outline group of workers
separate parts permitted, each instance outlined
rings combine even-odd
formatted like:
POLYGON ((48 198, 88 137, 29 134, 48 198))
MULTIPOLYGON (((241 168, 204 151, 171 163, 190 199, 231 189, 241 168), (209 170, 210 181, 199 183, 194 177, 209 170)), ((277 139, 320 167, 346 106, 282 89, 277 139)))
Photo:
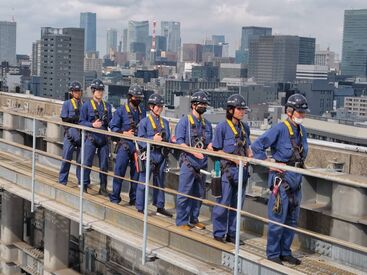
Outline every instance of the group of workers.
MULTIPOLYGON (((172 136, 168 121, 161 116, 164 106, 164 99, 158 94, 152 94, 148 100, 149 112, 143 108, 144 93, 140 86, 132 85, 128 91, 126 103, 118 107, 112 115, 111 105, 103 99, 104 83, 96 78, 91 85, 92 98, 82 102, 82 85, 78 82, 72 82, 69 88, 71 98, 64 102, 60 117, 66 122, 118 133, 131 137, 135 136, 150 139, 156 142, 171 142, 180 145, 182 149, 179 160, 180 167, 178 193, 176 200, 176 225, 183 230, 205 229, 205 224, 199 221, 201 201, 189 197, 204 198, 206 177, 200 170, 207 170, 208 157, 201 153, 192 152, 188 148, 196 148, 270 161, 303 169, 308 150, 307 134, 302 122, 308 109, 307 101, 303 95, 295 94, 289 97, 285 106, 286 119, 268 130, 251 144, 249 125, 243 121, 249 108, 244 98, 238 94, 232 95, 227 99, 226 118, 215 127, 214 133, 211 123, 203 116, 209 104, 208 95, 200 89, 191 95, 191 111, 179 120, 172 136), (270 155, 266 152, 268 148, 272 149, 270 155)), ((146 172, 146 143, 120 137, 117 141, 115 163, 112 194, 107 192, 107 174, 99 173, 100 185, 99 194, 109 197, 111 202, 118 204, 121 200, 122 180, 129 166, 130 174, 129 205, 135 205, 138 212, 144 213, 145 186, 136 182, 145 182, 146 172)), ((292 172, 270 168, 268 186, 271 191, 268 202, 268 216, 270 220, 296 227, 300 211, 302 175, 292 172)), ((247 162, 240 167, 240 162, 220 159, 220 195, 216 196, 217 203, 229 207, 236 208, 239 178, 239 170, 243 168, 243 183, 245 188, 249 176, 247 162)), ((153 188, 153 204, 157 209, 157 215, 172 217, 172 213, 165 209, 165 175, 169 150, 164 146, 152 145, 150 156, 150 174, 154 185, 160 188, 153 188)), ((292 255, 291 246, 294 236, 294 231, 269 222, 266 254, 269 260, 282 264, 282 261, 297 265, 302 262, 292 255)), ((87 132, 85 141, 83 165, 91 168, 96 151, 99 159, 100 171, 107 172, 110 152, 109 137, 101 133, 87 132)), ((216 241, 235 243, 236 229, 236 212, 224 207, 217 205, 212 208, 213 236, 216 241)), ((80 131, 72 127, 66 127, 65 131, 62 163, 59 175, 59 182, 66 185, 74 151, 80 164, 81 135, 80 131)), ((80 166, 76 166, 77 183, 82 184, 84 191, 88 192, 91 169, 85 168, 83 180, 80 176, 80 166)), ((243 190, 241 204, 242 206, 246 195, 243 190)), ((240 245, 245 244, 240 239, 240 245)))

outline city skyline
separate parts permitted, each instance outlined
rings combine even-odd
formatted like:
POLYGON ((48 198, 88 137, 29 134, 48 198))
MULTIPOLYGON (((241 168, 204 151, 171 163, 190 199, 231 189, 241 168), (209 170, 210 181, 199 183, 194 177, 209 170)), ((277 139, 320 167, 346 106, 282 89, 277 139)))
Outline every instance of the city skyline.
MULTIPOLYGON (((62 3, 51 1, 45 3, 37 2, 26 2, 22 0, 15 0, 10 3, 3 3, 0 13, 0 21, 12 21, 13 15, 17 25, 17 53, 31 54, 32 43, 40 38, 41 27, 79 27, 80 12, 97 12, 97 50, 101 53, 105 52, 106 30, 110 28, 117 28, 119 41, 122 35, 122 29, 126 28, 129 20, 150 20, 150 34, 152 27, 152 21, 177 21, 181 23, 181 31, 182 43, 202 43, 213 34, 224 34, 230 45, 230 55, 234 56, 234 51, 239 48, 240 44, 242 26, 265 26, 273 28, 273 34, 292 35, 315 37, 317 42, 323 48, 329 47, 337 53, 341 55, 344 10, 354 8, 354 9, 367 8, 365 1, 358 0, 346 1, 342 0, 332 1, 289 1, 285 0, 275 1, 245 1, 235 0, 224 3, 220 1, 204 1, 168 2, 164 0, 150 1, 126 1, 122 2, 111 0, 107 1, 95 0, 63 1, 62 3), (47 17, 42 14, 47 9, 47 17), (282 5, 287 8, 279 9, 282 5), (71 11, 65 14, 65 10, 71 11)), ((159 24, 157 30, 159 35, 159 24)))

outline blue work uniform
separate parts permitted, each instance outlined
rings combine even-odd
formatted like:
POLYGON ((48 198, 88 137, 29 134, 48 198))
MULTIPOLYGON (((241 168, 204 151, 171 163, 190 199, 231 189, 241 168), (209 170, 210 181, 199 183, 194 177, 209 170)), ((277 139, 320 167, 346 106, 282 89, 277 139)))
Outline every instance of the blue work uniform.
MULTIPOLYGON (((288 118, 287 120, 291 129, 290 131, 286 123, 282 122, 267 131, 254 142, 251 147, 255 158, 263 160, 267 159, 266 150, 270 146, 272 157, 276 162, 285 163, 294 167, 293 155, 293 148, 291 140, 291 130, 293 134, 296 144, 302 145, 303 149, 302 155, 304 160, 306 158, 308 151, 307 136, 305 128, 302 126, 297 127, 288 118)), ((292 172, 286 172, 281 174, 283 181, 280 186, 279 190, 280 194, 281 208, 280 213, 274 213, 273 209, 276 197, 270 192, 268 204, 268 215, 269 219, 291 226, 297 226, 300 211, 301 193, 301 187, 302 175, 292 172), (289 191, 285 191, 289 187, 289 191), (291 195, 291 201, 289 197, 291 195)), ((280 226, 269 223, 268 229, 267 252, 268 259, 278 258, 281 256, 290 256, 292 252, 290 248, 294 237, 294 231, 280 226)), ((269 171, 268 186, 272 191, 273 187, 274 179, 279 174, 274 171, 269 171)))
MULTIPOLYGON (((250 145, 250 128, 246 123, 242 122, 234 124, 229 120, 225 120, 217 125, 215 129, 212 145, 214 150, 222 150, 226 153, 245 156, 247 150, 250 145)), ((221 178, 222 196, 216 199, 218 203, 235 208, 237 207, 238 179, 239 167, 233 162, 226 160, 221 160, 221 178)), ((235 238, 236 230, 236 213, 220 206, 214 206, 212 215, 213 223, 213 236, 219 238, 224 238, 226 235, 232 238, 235 238)), ((248 175, 247 167, 243 167, 243 188, 241 205, 243 205, 246 186, 248 175)))
MULTIPOLYGON (((80 162, 80 144, 81 142, 80 137, 80 133, 79 129, 69 127, 65 127, 64 132, 63 152, 62 156, 64 160, 71 161, 73 157, 73 153, 76 152, 76 159, 79 164, 80 162)), ((82 104, 81 100, 77 100, 73 98, 64 102, 62 108, 60 116, 64 122, 78 124, 79 122, 80 111, 82 104)), ((66 185, 68 181, 69 172, 70 168, 70 163, 66 161, 62 161, 62 162, 59 174, 59 183, 66 185)), ((80 181, 80 166, 76 166, 76 174, 79 183, 80 181)))
MULTIPOLYGON (((139 124, 138 132, 138 136, 150 139, 152 139, 156 133, 161 133, 162 129, 166 132, 166 137, 165 141, 169 142, 171 137, 170 136, 170 131, 169 124, 167 120, 160 117, 159 118, 152 114, 149 114, 147 117, 142 119, 139 124)), ((164 180, 165 182, 165 170, 167 163, 166 157, 163 155, 161 146, 153 146, 152 144, 151 149, 150 159, 151 157, 150 166, 150 175, 153 174, 153 185, 163 188, 165 187, 164 180)), ((144 210, 145 186, 142 184, 138 184, 136 194, 136 206, 137 210, 142 211, 144 210)), ((163 191, 157 189, 153 189, 153 205, 159 208, 164 208, 165 202, 165 195, 163 191)), ((146 175, 146 171, 139 172, 139 182, 145 183, 146 175)), ((141 147, 143 151, 146 149, 147 145, 146 143, 139 142, 139 146, 141 147)))
MULTIPOLYGON (((110 123, 110 127, 111 131, 121 133, 133 129, 137 136, 137 128, 140 120, 146 116, 145 110, 139 107, 135 108, 131 103, 127 103, 121 106, 116 110, 110 123)), ((138 174, 135 167, 134 156, 136 149, 134 142, 126 139, 121 139, 118 144, 117 153, 115 163, 114 174, 121 177, 124 177, 128 166, 130 166, 130 179, 137 181, 138 179, 138 174)), ((121 193, 122 180, 118 178, 113 178, 113 191, 110 197, 111 202, 118 203, 121 201, 120 193, 121 193)), ((131 202, 136 201, 136 188, 137 184, 131 181, 130 186, 129 197, 131 202)))
MULTIPOLYGON (((200 169, 207 169, 208 158, 205 154, 203 159, 198 159, 191 154, 183 151, 180 156, 180 170, 178 192, 200 198, 204 198, 205 183, 206 177, 200 174, 200 169)), ((208 146, 212 139, 212 126, 210 122, 204 118, 198 119, 193 115, 189 115, 181 118, 175 128, 176 144, 185 144, 191 147, 195 147, 204 149, 208 146)), ((177 195, 176 208, 176 225, 178 226, 190 224, 193 225, 199 222, 198 218, 200 213, 201 201, 191 199, 181 195, 177 195)))
MULTIPOLYGON (((97 153, 99 160, 99 166, 101 171, 108 172, 109 148, 109 139, 106 135, 98 133, 87 132, 86 135, 84 154, 84 165, 88 166, 92 166, 95 153, 97 148, 97 153)), ((112 117, 111 106, 110 104, 104 101, 98 102, 92 99, 85 101, 81 109, 79 124, 85 126, 93 128, 92 123, 98 119, 103 120, 102 126, 99 130, 108 130, 108 125, 112 117)), ((84 174, 83 182, 84 186, 88 186, 90 183, 90 177, 91 169, 85 169, 84 174)), ((99 176, 101 185, 107 185, 107 175, 100 173, 99 176)))

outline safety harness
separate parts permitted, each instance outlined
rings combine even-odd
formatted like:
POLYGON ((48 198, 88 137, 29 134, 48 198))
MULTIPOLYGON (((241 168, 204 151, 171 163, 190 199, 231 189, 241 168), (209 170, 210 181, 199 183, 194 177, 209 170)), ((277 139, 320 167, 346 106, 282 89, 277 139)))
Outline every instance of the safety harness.
MULTIPOLYGON (((131 111, 130 107, 128 103, 125 104, 125 109, 127 113, 130 124, 130 131, 131 129, 134 131, 134 135, 137 135, 137 126, 134 120, 133 115, 131 111)), ((118 142, 116 147, 115 148, 115 152, 116 154, 121 146, 122 146, 124 150, 126 150, 131 154, 127 140, 117 138, 111 140, 114 141, 118 142)), ((142 112, 140 108, 140 106, 138 106, 138 121, 140 121, 142 117, 142 112)))
MULTIPOLYGON (((69 132, 70 127, 65 127, 65 132, 66 137, 71 144, 75 147, 79 147, 80 145, 80 141, 75 141, 71 134, 69 132)), ((80 108, 79 110, 80 103, 76 100, 73 98, 72 97, 70 101, 73 107, 75 114, 74 116, 78 118, 77 120, 79 119, 80 113, 80 108)), ((77 124, 76 120, 71 123, 77 124)))
POLYGON ((205 149, 206 147, 206 127, 205 120, 202 116, 201 121, 201 127, 202 129, 200 138, 199 135, 198 128, 196 124, 195 123, 193 116, 190 114, 188 117, 190 124, 194 139, 192 141, 190 136, 190 146, 192 146, 196 148, 205 149))
MULTIPOLYGON (((133 115, 130 108, 128 103, 125 104, 125 109, 128 115, 128 118, 130 122, 130 129, 134 130, 134 134, 136 131, 136 124, 134 120, 133 115)), ((138 120, 140 121, 142 117, 142 112, 140 106, 138 106, 138 120)))
MULTIPOLYGON (((278 172, 274 179, 274 183, 271 187, 272 192, 275 197, 275 201, 272 209, 273 213, 277 214, 281 213, 282 209, 282 204, 279 190, 281 185, 282 185, 287 195, 289 204, 288 211, 292 211, 294 209, 298 206, 296 200, 295 202, 295 197, 294 193, 300 190, 301 186, 300 184, 296 190, 292 190, 290 186, 284 179, 284 174, 278 172)), ((302 139, 303 135, 301 126, 299 129, 299 133, 300 141, 298 145, 296 141, 296 136, 290 123, 288 120, 282 121, 286 126, 288 130, 292 147, 292 156, 290 160, 285 164, 292 166, 303 168, 304 164, 303 148, 302 139)))
MULTIPOLYGON (((227 123, 232 131, 234 135, 236 143, 235 144, 235 148, 232 154, 243 156, 246 156, 247 139, 247 135, 243 124, 240 120, 239 123, 241 129, 241 133, 238 132, 233 123, 231 120, 227 119, 227 123)), ((230 172, 230 167, 235 166, 235 163, 231 161, 227 160, 221 160, 221 169, 223 173, 226 173, 227 177, 228 180, 231 185, 235 185, 235 183, 233 177, 230 172)))
POLYGON ((302 128, 300 126, 299 129, 299 137, 300 141, 297 145, 296 136, 290 123, 288 120, 285 120, 284 123, 286 126, 288 130, 292 147, 292 155, 291 159, 285 164, 292 166, 303 168, 304 164, 304 158, 303 153, 304 153, 302 140, 303 136, 302 128))
MULTIPOLYGON (((101 118, 97 109, 97 107, 93 99, 90 99, 91 105, 93 109, 95 116, 96 120, 100 119, 103 123, 103 126, 107 127, 108 125, 108 110, 105 101, 102 100, 102 103, 104 108, 104 112, 102 118, 101 118)), ((92 134, 88 132, 88 135, 93 144, 97 147, 103 146, 105 144, 98 144, 92 134)), ((108 139, 105 140, 107 140, 106 142, 108 143, 108 139)))
POLYGON ((93 99, 90 99, 91 104, 94 112, 95 114, 96 119, 98 119, 102 120, 104 124, 108 124, 107 121, 108 112, 107 107, 105 101, 102 100, 102 103, 104 108, 104 112, 102 118, 101 118, 97 109, 97 107, 93 99))
MULTIPOLYGON (((156 133, 160 132, 163 141, 167 141, 166 138, 167 133, 166 132, 164 122, 161 116, 159 118, 160 126, 161 126, 160 130, 158 129, 153 117, 151 114, 148 114, 148 118, 155 134, 158 134, 156 133)), ((166 150, 165 147, 159 146, 152 146, 152 150, 158 151, 159 150, 161 154, 165 157, 165 160, 168 156, 169 150, 166 150)), ((152 160, 151 161, 151 162, 153 174, 158 175, 160 166, 158 163, 152 160)))

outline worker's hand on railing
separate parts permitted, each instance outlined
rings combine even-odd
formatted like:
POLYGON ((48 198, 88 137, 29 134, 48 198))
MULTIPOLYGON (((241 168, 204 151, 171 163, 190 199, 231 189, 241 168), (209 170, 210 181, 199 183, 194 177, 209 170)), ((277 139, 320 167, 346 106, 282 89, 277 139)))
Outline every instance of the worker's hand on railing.
POLYGON ((174 135, 172 135, 171 140, 172 143, 176 143, 176 136, 174 135))
POLYGON ((153 140, 157 142, 161 142, 162 140, 162 135, 161 137, 160 133, 156 133, 153 138, 153 140))
POLYGON ((192 155, 196 158, 202 160, 200 159, 204 159, 204 155, 201 153, 192 153, 192 155))
POLYGON ((101 128, 103 123, 100 119, 98 119, 92 123, 93 128, 101 128))
POLYGON ((253 158, 253 153, 251 148, 249 146, 246 150, 246 156, 249 158, 253 158))
POLYGON ((207 147, 207 150, 212 151, 213 151, 212 143, 209 143, 207 147))
MULTIPOLYGON (((283 170, 276 168, 269 168, 270 171, 273 171, 279 173, 284 173, 284 170, 283 170)), ((265 160, 271 162, 275 163, 275 160, 270 158, 269 158, 265 160)), ((276 164, 283 165, 287 165, 284 163, 278 163, 276 164)))

